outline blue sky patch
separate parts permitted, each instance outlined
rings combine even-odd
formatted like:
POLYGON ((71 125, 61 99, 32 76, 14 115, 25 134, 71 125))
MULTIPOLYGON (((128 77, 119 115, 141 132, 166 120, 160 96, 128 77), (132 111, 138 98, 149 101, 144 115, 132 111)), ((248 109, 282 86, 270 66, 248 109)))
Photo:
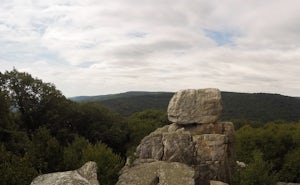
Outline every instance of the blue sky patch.
POLYGON ((204 29, 205 35, 216 42, 218 46, 230 45, 231 46, 235 45, 233 38, 236 35, 233 32, 229 31, 222 30, 218 31, 214 30, 204 29))
POLYGON ((142 38, 146 37, 147 33, 143 32, 131 32, 127 34, 130 38, 142 38))

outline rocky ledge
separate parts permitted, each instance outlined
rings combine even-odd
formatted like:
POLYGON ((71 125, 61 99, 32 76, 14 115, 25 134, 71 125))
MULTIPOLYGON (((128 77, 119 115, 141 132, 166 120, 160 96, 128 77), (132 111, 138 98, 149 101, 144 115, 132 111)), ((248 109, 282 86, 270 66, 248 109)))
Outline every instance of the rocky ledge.
POLYGON ((100 185, 97 179, 97 164, 94 162, 89 162, 85 163, 82 167, 76 170, 72 171, 60 172, 52 173, 41 175, 37 177, 32 181, 31 185, 100 185))

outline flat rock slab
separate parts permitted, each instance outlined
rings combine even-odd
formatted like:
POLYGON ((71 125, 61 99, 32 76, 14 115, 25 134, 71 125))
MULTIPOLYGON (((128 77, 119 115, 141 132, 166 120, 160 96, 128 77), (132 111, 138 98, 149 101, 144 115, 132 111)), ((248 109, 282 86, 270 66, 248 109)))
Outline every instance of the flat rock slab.
POLYGON ((82 167, 76 170, 72 171, 60 172, 52 173, 41 175, 37 177, 32 181, 31 185, 99 185, 99 183, 97 179, 97 164, 94 162, 89 162, 85 163, 82 167))
POLYGON ((227 185, 229 184, 219 181, 210 181, 210 185, 227 185))
POLYGON ((219 90, 214 88, 209 88, 207 89, 193 89, 183 90, 176 92, 172 98, 169 103, 168 110, 168 118, 171 122, 184 125, 189 124, 203 124, 212 123, 216 122, 219 118, 222 112, 221 94, 219 90))
POLYGON ((194 176, 195 172, 194 172, 193 168, 189 167, 186 165, 181 163, 173 162, 155 161, 157 162, 146 163, 142 163, 123 171, 116 185, 193 185, 195 184, 194 180, 194 176))

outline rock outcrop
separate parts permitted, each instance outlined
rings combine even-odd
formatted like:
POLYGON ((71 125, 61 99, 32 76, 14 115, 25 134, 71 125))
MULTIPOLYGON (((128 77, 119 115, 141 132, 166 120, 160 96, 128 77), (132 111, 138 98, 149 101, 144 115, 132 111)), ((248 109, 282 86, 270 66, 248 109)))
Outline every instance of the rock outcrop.
POLYGON ((121 176, 120 175, 119 180, 116 185, 159 185, 157 184, 164 185, 170 185, 174 184, 179 185, 194 185, 194 172, 193 168, 189 167, 185 164, 174 162, 171 163, 162 161, 155 161, 157 162, 145 163, 141 163, 131 168, 124 169, 121 176))
POLYGON ((211 88, 207 89, 199 89, 195 90, 195 89, 182 90, 176 93, 175 94, 170 101, 168 108, 168 117, 171 122, 179 124, 191 124, 196 123, 200 124, 205 123, 213 123, 217 121, 222 112, 221 95, 220 91, 218 89, 211 88))
POLYGON ((45 184, 54 185, 100 185, 97 179, 97 164, 94 162, 89 162, 85 163, 82 167, 76 170, 72 171, 60 172, 52 173, 41 175, 37 177, 32 181, 31 185, 47 185, 45 184))
POLYGON ((227 185, 229 184, 219 181, 210 181, 210 185, 227 185))
MULTIPOLYGON (((216 89, 203 89, 199 90, 186 90, 180 91, 174 95, 170 102, 168 110, 168 117, 173 123, 158 129, 147 136, 142 140, 136 151, 136 158, 130 166, 126 166, 123 171, 118 184, 125 181, 121 179, 127 178, 132 179, 131 171, 136 171, 136 168, 146 165, 155 164, 164 161, 164 164, 180 163, 188 166, 193 169, 194 173, 193 178, 195 185, 209 185, 211 180, 218 181, 229 182, 231 177, 233 168, 236 164, 234 145, 235 140, 233 123, 227 122, 222 122, 218 121, 222 109, 220 91, 216 89)), ((188 179, 186 182, 178 183, 174 183, 170 182, 169 184, 184 185, 190 183, 188 179)), ((154 171, 150 173, 157 174, 157 167, 154 171)), ((132 183, 122 183, 122 185, 129 185, 132 183)), ((153 185, 150 183, 142 183, 145 185, 153 185)), ((182 170, 175 173, 184 173, 182 170)), ((170 171, 176 168, 169 168, 170 171)), ((169 183, 159 183, 167 185, 169 183)))

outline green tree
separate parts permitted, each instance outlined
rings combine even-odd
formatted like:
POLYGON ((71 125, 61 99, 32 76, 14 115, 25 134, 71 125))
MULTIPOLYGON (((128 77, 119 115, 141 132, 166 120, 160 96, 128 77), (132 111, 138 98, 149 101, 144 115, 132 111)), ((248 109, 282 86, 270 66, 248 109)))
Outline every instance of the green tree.
POLYGON ((144 110, 146 111, 139 112, 134 114, 128 118, 129 139, 129 141, 127 144, 128 152, 127 150, 127 155, 131 155, 134 151, 136 147, 143 138, 156 129, 163 126, 167 124, 169 124, 166 113, 162 111, 156 110, 144 110))
POLYGON ((98 172, 97 174, 100 184, 110 185, 114 185, 117 182, 118 178, 119 172, 123 166, 124 163, 119 155, 114 154, 112 150, 104 144, 102 143, 97 143, 94 145, 89 144, 83 151, 83 161, 95 161, 97 164, 98 168, 98 172))
POLYGON ((37 129, 32 137, 32 143, 31 148, 27 154, 27 155, 31 160, 34 165, 36 170, 37 170, 41 173, 47 173, 57 171, 58 171, 62 168, 60 168, 63 158, 62 148, 56 138, 51 135, 49 130, 43 127, 42 127, 38 129, 37 129))
POLYGON ((115 184, 118 178, 118 173, 123 166, 123 162, 120 156, 113 153, 112 149, 106 145, 102 143, 97 143, 94 145, 89 142, 89 141, 82 137, 75 137, 74 141, 68 146, 64 150, 64 162, 65 170, 71 170, 76 169, 82 166, 85 162, 90 161, 96 161, 98 168, 98 174, 97 174, 100 184, 112 185, 115 184))
POLYGON ((11 152, 7 151, 5 147, 1 142, 0 144, 0 184, 3 185, 19 185, 30 184, 30 183, 34 177, 38 174, 36 170, 35 170, 27 157, 20 157, 16 155, 15 155, 11 152))
POLYGON ((44 123, 39 120, 45 116, 45 112, 40 111, 49 108, 49 103, 54 100, 56 101, 65 99, 65 98, 60 91, 56 90, 54 85, 49 83, 43 83, 41 80, 33 78, 30 74, 23 72, 19 72, 15 69, 11 71, 6 71, 4 74, 0 73, 0 90, 8 95, 13 104, 13 107, 19 111, 21 115, 20 125, 25 128, 31 131, 36 129, 44 123))
POLYGON ((65 147, 63 153, 63 159, 64 169, 67 170, 73 170, 79 168, 83 163, 83 152, 85 149, 89 144, 88 140, 85 139, 85 138, 78 136, 76 136, 72 143, 65 147))
POLYGON ((280 172, 280 179, 281 181, 290 182, 300 182, 300 147, 298 148, 287 153, 287 154, 285 157, 283 166, 280 172))
POLYGON ((277 181, 277 174, 272 171, 272 164, 264 161, 263 158, 262 153, 256 150, 253 154, 253 158, 251 162, 243 169, 238 169, 238 170, 234 175, 233 181, 232 184, 235 185, 274 185, 277 181))

